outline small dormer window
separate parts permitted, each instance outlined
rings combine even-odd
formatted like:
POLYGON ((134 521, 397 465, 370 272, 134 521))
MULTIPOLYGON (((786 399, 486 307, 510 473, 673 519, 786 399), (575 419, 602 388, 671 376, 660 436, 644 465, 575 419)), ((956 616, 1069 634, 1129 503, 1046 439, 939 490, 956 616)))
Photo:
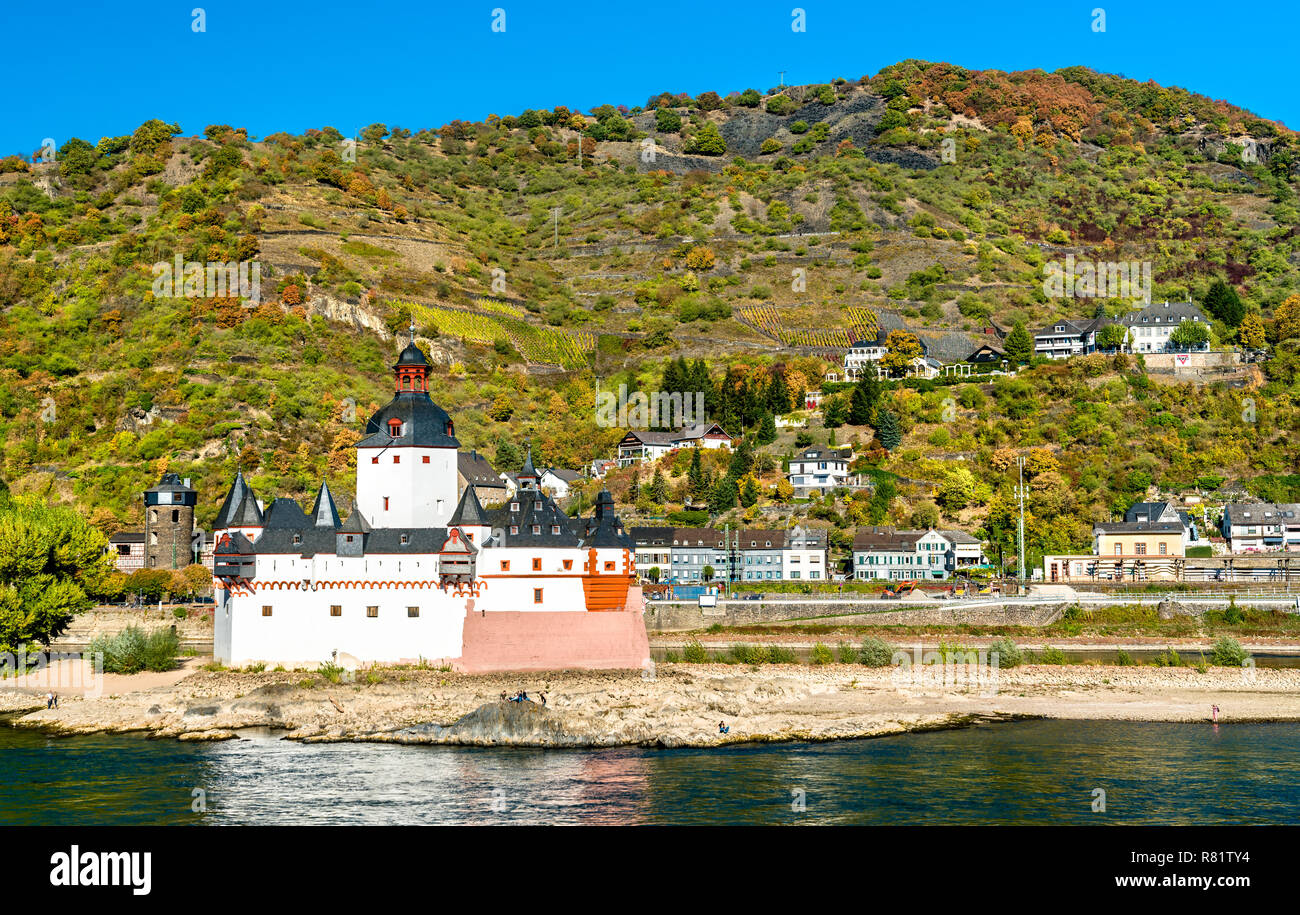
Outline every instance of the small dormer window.
POLYGON ((519 502, 511 502, 510 507, 510 512, 519 512, 519 502))
POLYGON ((553 534, 560 534, 560 525, 552 525, 551 532, 553 534))
POLYGON ((292 541, 294 545, 298 545, 302 543, 302 538, 301 534, 295 533, 293 536, 293 541, 292 541))
POLYGON ((518 525, 512 525, 510 529, 511 535, 517 535, 519 531, 518 525))
POLYGON ((454 424, 452 421, 448 420, 445 427, 445 432, 448 437, 454 437, 454 424))
POLYGON ((540 534, 541 530, 540 525, 532 525, 532 533, 535 535, 540 534))
POLYGON ((388 427, 390 436, 394 438, 400 437, 402 433, 402 424, 401 420, 393 418, 388 421, 388 427))
POLYGON ((407 545, 410 541, 409 534, 404 533, 400 535, 400 543, 403 545, 407 545))

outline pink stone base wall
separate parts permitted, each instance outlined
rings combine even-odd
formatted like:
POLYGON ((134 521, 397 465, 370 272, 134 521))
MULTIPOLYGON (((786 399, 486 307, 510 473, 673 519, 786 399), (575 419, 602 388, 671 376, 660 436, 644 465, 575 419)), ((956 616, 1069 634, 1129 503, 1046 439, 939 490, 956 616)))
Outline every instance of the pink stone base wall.
POLYGON ((640 601, 630 602, 635 609, 606 612, 468 612, 464 624, 464 645, 462 657, 452 666, 465 673, 578 669, 638 669, 650 664, 650 654, 640 601))

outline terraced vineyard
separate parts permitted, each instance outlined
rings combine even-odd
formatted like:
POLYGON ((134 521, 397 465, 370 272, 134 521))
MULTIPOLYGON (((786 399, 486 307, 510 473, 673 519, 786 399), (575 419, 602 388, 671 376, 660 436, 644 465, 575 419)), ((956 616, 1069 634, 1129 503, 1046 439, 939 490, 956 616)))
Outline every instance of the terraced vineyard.
POLYGON ((872 310, 861 306, 843 306, 844 318, 842 327, 818 329, 790 328, 779 310, 770 304, 741 306, 738 310, 741 319, 785 345, 821 348, 847 348, 859 339, 871 339, 876 336, 878 325, 877 317, 872 310))
MULTIPOLYGON (((534 325, 504 310, 499 316, 446 307, 406 301, 399 303, 409 308, 418 323, 437 328, 440 334, 456 337, 471 343, 491 345, 500 340, 508 340, 530 364, 557 364, 566 369, 579 369, 588 365, 588 356, 595 348, 595 334, 583 331, 570 331, 534 325)), ((503 303, 481 299, 501 308, 516 308, 503 303)))

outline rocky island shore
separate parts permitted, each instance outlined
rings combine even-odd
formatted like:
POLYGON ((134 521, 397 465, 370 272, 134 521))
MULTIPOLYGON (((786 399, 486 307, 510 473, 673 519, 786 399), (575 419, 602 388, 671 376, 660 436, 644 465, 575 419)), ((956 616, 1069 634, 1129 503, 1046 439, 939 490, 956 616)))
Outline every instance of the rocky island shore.
POLYGON ((185 740, 226 740, 249 728, 270 729, 296 740, 561 747, 658 746, 709 746, 727 743, 854 738, 959 726, 978 720, 1030 718, 1208 721, 1217 704, 1220 721, 1300 720, 1300 669, 1210 669, 1077 665, 1029 665, 997 672, 996 683, 945 682, 931 670, 922 677, 892 668, 783 665, 663 664, 651 675, 636 671, 471 676, 426 669, 382 668, 344 676, 335 682, 319 674, 299 671, 253 672, 198 670, 174 682, 94 697, 65 696, 58 709, 46 709, 43 693, 0 689, 0 711, 13 726, 41 728, 53 734, 134 733, 185 740), (535 702, 501 701, 523 688, 535 702))

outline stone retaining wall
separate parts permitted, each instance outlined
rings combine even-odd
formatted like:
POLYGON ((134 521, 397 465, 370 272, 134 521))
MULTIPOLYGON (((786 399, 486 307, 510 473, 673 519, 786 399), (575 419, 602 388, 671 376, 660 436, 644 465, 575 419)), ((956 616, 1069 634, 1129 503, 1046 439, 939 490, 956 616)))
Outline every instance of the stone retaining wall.
POLYGON ((198 609, 187 607, 185 619, 177 619, 172 607, 164 606, 160 611, 156 606, 146 609, 132 609, 109 607, 99 607, 75 617, 67 631, 52 643, 52 650, 75 651, 83 649, 90 640, 99 635, 115 635, 131 625, 149 631, 161 628, 174 627, 180 639, 182 648, 211 651, 213 640, 213 607, 209 605, 198 609))

